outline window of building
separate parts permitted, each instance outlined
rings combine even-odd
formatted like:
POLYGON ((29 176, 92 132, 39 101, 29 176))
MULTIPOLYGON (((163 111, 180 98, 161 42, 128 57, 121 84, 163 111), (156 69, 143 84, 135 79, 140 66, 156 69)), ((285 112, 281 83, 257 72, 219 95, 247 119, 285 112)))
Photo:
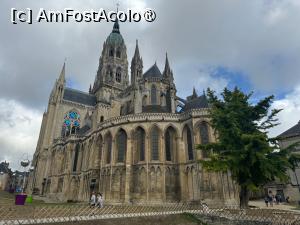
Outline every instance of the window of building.
POLYGON ((172 153, 174 149, 175 145, 174 147, 174 139, 175 135, 174 134, 175 132, 173 128, 171 127, 169 127, 166 132, 165 135, 165 153, 166 161, 172 161, 172 153))
POLYGON ((116 54, 117 59, 118 58, 121 58, 121 52, 119 48, 118 47, 116 54))
POLYGON ((73 170, 71 171, 76 172, 77 170, 78 159, 79 153, 79 149, 80 147, 78 143, 75 148, 75 152, 73 164, 73 170))
POLYGON ((106 136, 106 141, 105 139, 106 143, 106 162, 107 164, 111 163, 112 146, 112 138, 110 134, 106 136))
POLYGON ((152 85, 151 90, 151 104, 153 105, 157 104, 157 93, 156 86, 154 85, 152 85))
POLYGON ((186 127, 187 131, 186 132, 186 136, 188 152, 188 158, 189 160, 193 160, 194 159, 193 150, 192 141, 192 137, 191 133, 190 128, 186 127))
POLYGON ((140 128, 137 128, 136 136, 137 140, 137 151, 139 155, 139 159, 140 161, 144 161, 145 159, 145 132, 142 128, 138 127, 140 128))
MULTIPOLYGON (((201 124, 199 126, 200 138, 201 144, 208 144, 209 142, 209 135, 208 126, 207 122, 201 122, 201 124)), ((207 151, 202 151, 202 155, 204 158, 208 157, 207 151)))
POLYGON ((62 136, 68 136, 68 135, 77 133, 80 127, 80 121, 81 123, 80 114, 78 112, 74 111, 71 111, 64 115, 64 121, 62 131, 62 136))
POLYGON ((116 81, 120 83, 121 83, 121 68, 118 68, 116 72, 116 81))
POLYGON ((159 131, 157 127, 154 127, 151 131, 151 135, 150 133, 151 139, 151 148, 152 160, 159 160, 159 131))
POLYGON ((118 162, 124 162, 126 152, 127 144, 127 136, 125 131, 124 130, 120 130, 117 135, 116 141, 117 143, 118 156, 117 159, 118 162))
POLYGON ((112 48, 110 48, 109 52, 109 56, 112 57, 114 56, 114 49, 112 48))
POLYGON ((103 122, 104 120, 104 116, 101 116, 100 118, 100 122, 103 122))
POLYGON ((208 126, 206 122, 201 122, 200 126, 199 127, 200 134, 201 144, 205 144, 209 143, 209 139, 208 126))

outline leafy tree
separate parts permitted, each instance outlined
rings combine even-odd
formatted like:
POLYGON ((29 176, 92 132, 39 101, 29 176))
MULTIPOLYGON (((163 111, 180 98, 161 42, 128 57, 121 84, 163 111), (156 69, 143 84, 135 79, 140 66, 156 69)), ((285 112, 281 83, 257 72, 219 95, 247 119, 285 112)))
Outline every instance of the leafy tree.
POLYGON ((274 109, 270 109, 274 96, 267 97, 252 105, 250 101, 252 94, 245 94, 237 88, 231 91, 225 87, 220 99, 212 90, 208 89, 207 94, 210 107, 209 111, 211 119, 211 124, 217 134, 217 142, 197 146, 198 149, 209 152, 209 160, 200 160, 201 164, 210 171, 231 172, 232 177, 240 187, 240 208, 248 208, 249 194, 250 190, 256 190, 265 184, 276 179, 286 181, 288 177, 286 172, 289 168, 293 170, 296 164, 300 159, 299 155, 292 154, 292 150, 296 145, 280 150, 278 143, 279 138, 269 138, 267 134, 269 129, 279 124, 276 115, 282 110, 274 109))

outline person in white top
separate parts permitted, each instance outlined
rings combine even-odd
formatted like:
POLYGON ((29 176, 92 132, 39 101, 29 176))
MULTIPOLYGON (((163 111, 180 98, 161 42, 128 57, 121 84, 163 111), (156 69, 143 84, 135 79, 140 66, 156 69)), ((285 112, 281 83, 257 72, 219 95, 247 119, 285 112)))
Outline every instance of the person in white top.
POLYGON ((92 192, 92 194, 90 200, 90 205, 91 207, 96 205, 96 197, 95 192, 92 192))
POLYGON ((100 208, 104 207, 103 206, 103 198, 101 193, 98 193, 97 198, 97 206, 100 208))

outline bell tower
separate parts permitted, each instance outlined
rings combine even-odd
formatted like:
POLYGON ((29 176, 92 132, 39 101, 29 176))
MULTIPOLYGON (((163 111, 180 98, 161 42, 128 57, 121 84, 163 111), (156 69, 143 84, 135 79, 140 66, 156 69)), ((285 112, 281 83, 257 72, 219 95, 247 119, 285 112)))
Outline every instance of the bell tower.
POLYGON ((125 43, 120 31, 118 20, 116 20, 113 27, 112 31, 104 43, 102 53, 99 60, 99 65, 94 84, 91 93, 95 94, 98 99, 104 100, 109 102, 111 98, 117 95, 127 87, 129 83, 128 71, 128 67, 127 52, 125 43))

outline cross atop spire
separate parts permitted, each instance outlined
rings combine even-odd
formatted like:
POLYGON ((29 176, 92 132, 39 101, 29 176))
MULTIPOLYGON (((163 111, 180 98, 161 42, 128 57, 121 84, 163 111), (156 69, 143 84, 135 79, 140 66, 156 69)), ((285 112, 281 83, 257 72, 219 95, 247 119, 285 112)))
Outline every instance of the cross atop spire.
POLYGON ((116 5, 117 7, 117 14, 118 12, 119 7, 120 5, 118 1, 116 5))

